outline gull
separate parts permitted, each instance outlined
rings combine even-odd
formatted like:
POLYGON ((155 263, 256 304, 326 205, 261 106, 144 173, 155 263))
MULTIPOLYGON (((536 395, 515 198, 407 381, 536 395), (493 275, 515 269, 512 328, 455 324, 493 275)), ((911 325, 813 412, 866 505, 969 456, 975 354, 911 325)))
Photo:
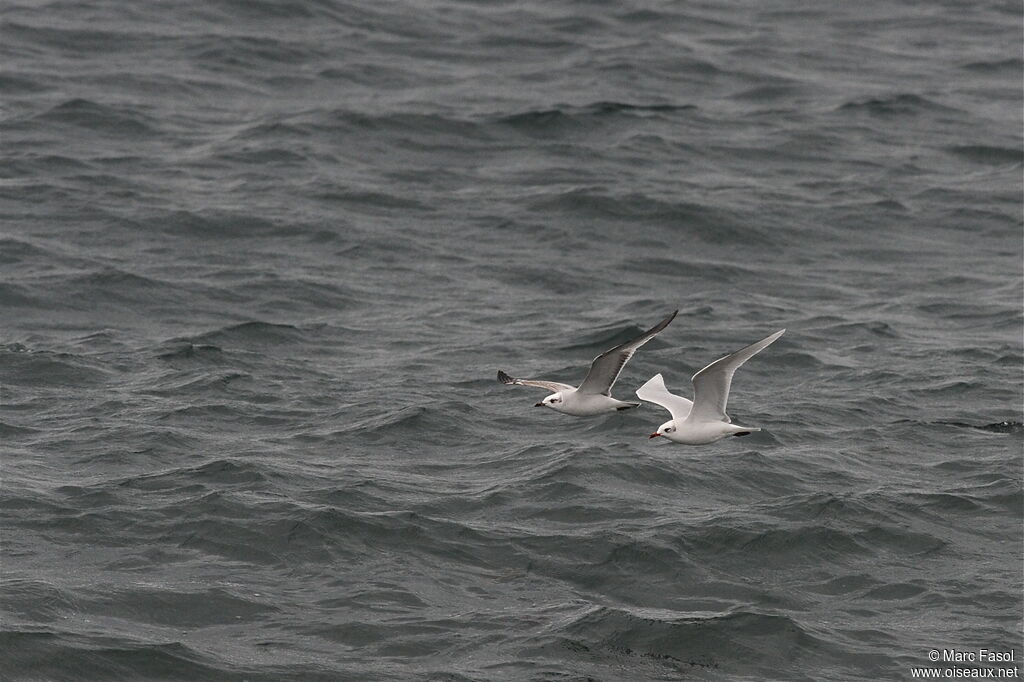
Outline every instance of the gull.
POLYGON ((665 328, 677 314, 677 309, 662 321, 636 338, 613 348, 596 357, 582 383, 577 387, 557 382, 514 378, 499 369, 497 376, 500 383, 540 387, 554 392, 534 407, 545 406, 562 413, 577 416, 588 416, 639 407, 642 403, 621 401, 611 397, 611 389, 625 365, 637 350, 665 328))
POLYGON ((649 438, 662 436, 674 442, 692 445, 709 444, 731 435, 744 436, 762 429, 733 424, 725 411, 733 375, 738 368, 753 356, 778 339, 787 330, 783 329, 736 352, 714 361, 693 375, 694 401, 668 392, 661 374, 657 374, 636 391, 636 395, 643 400, 662 406, 671 413, 673 419, 663 424, 649 438))

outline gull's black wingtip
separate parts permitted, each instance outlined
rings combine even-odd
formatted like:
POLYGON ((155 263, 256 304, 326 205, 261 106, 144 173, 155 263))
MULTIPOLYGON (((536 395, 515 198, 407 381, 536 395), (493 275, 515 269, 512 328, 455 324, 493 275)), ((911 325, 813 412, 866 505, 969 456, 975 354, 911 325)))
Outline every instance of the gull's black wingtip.
POLYGON ((680 310, 676 309, 668 316, 656 325, 650 329, 647 333, 650 334, 655 334, 659 333, 667 327, 674 319, 677 315, 680 310))
POLYGON ((497 380, 504 384, 513 384, 515 380, 510 376, 503 371, 498 369, 497 376, 497 380))

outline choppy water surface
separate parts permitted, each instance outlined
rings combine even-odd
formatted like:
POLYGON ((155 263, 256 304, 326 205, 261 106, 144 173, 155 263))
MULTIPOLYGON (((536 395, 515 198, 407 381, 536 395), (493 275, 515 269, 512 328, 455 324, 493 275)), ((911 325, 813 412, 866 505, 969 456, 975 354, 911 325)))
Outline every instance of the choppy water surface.
POLYGON ((0 95, 0 403, 4 680, 620 680, 907 679, 933 649, 1024 651, 1021 641, 1022 455, 1021 6, 1013 2, 724 3, 238 2, 135 3, 13 0, 2 8, 0 95), (681 393, 702 365, 784 326, 788 334, 737 373, 730 410, 764 432, 695 449, 645 438, 668 415, 655 406, 602 418, 576 419, 531 407, 544 393, 495 382, 496 369, 576 383, 591 357, 678 309, 679 318, 629 363, 615 391, 623 399, 658 370, 681 393))

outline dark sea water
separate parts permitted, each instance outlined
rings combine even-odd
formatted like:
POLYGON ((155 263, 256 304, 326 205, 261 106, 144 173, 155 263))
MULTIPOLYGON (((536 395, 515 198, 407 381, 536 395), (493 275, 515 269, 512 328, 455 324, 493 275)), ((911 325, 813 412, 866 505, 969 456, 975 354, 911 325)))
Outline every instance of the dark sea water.
POLYGON ((1015 652, 1015 664, 955 664, 960 669, 1011 668, 1024 660, 1022 633, 1022 5, 1013 1, 736 2, 220 0, 6 0, 0 9, 0 519, 0 680, 517 680, 908 680, 932 650, 1015 652), (764 432, 696 448, 646 438, 669 415, 654 405, 608 417, 574 418, 531 407, 544 392, 498 384, 496 370, 577 383, 592 357, 680 308, 678 319, 628 364, 614 391, 623 400, 656 371, 685 395, 694 370, 783 326, 789 332, 736 374, 729 412, 764 432))

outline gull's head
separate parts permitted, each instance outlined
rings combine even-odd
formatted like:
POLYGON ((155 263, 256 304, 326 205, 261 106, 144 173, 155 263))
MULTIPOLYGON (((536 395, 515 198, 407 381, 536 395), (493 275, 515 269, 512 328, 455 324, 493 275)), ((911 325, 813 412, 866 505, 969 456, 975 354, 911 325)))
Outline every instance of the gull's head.
POLYGON ((675 425, 674 420, 669 420, 671 421, 666 422, 659 427, 657 431, 649 436, 649 440, 659 436, 665 436, 668 434, 674 433, 676 429, 675 425))
POLYGON ((563 395, 559 392, 548 396, 542 401, 536 404, 535 407, 545 406, 546 407, 555 408, 561 404, 563 400, 563 395))

